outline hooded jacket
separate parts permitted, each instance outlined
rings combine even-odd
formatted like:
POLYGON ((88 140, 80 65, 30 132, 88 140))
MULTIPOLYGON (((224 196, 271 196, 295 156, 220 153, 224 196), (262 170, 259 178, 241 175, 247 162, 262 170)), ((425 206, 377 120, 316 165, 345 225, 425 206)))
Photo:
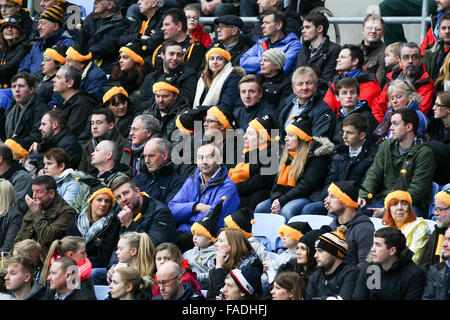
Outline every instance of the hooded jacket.
POLYGON ((198 246, 193 246, 195 247, 183 253, 183 256, 191 267, 192 271, 196 273, 197 277, 197 281, 202 289, 208 290, 209 284, 209 270, 216 267, 215 266, 216 249, 213 243, 208 247, 200 250, 198 246))
POLYGON ((254 73, 258 75, 260 74, 260 64, 262 57, 263 52, 271 48, 278 48, 282 50, 286 57, 286 61, 283 69, 285 76, 294 70, 296 58, 302 47, 302 45, 297 36, 293 33, 289 33, 282 39, 271 46, 269 38, 265 37, 258 40, 258 42, 242 55, 240 59, 240 66, 248 73, 254 73))
POLYGON ((360 93, 359 100, 366 100, 370 107, 375 98, 381 93, 381 89, 374 74, 368 72, 365 68, 361 68, 359 73, 356 74, 356 76, 352 77, 347 73, 343 73, 341 72, 336 75, 333 80, 329 82, 329 88, 324 97, 324 102, 328 104, 335 113, 339 111, 341 107, 341 103, 336 99, 336 85, 339 80, 345 77, 349 77, 353 78, 357 80, 360 86, 360 93))
MULTIPOLYGON (((347 229, 344 235, 348 243, 348 254, 346 257, 345 262, 360 266, 366 260, 372 246, 373 240, 373 235, 375 231, 373 224, 368 216, 358 210, 353 217, 344 225, 347 229)), ((333 230, 337 230, 341 225, 339 222, 338 217, 335 217, 330 225, 333 230)))
MULTIPOLYGON (((406 190, 411 196, 413 200, 413 205, 424 211, 428 212, 428 206, 431 201, 431 189, 435 166, 434 156, 431 149, 421 135, 418 135, 412 144, 403 155, 400 155, 398 141, 393 139, 386 140, 381 145, 375 157, 372 165, 367 172, 366 177, 363 183, 364 188, 373 194, 372 202, 383 202, 387 194, 391 192, 400 176, 402 168, 406 170, 405 178, 406 184, 406 190)), ((359 197, 367 199, 367 192, 360 189, 359 197)))
POLYGON ((163 165, 153 173, 141 173, 134 177, 133 180, 141 191, 145 192, 153 198, 158 200, 162 202, 167 205, 173 198, 183 185, 185 180, 176 172, 172 161, 163 165))
POLYGON ((26 300, 42 300, 46 290, 45 284, 35 279, 33 279, 33 284, 31 289, 27 296, 23 299, 26 300))
MULTIPOLYGON (((434 89, 434 83, 427 71, 424 64, 421 65, 413 83, 417 93, 422 97, 422 101, 418 109, 426 115, 428 115, 431 109, 432 105, 434 89)), ((373 101, 370 105, 372 109, 372 112, 376 119, 380 122, 382 121, 387 109, 388 99, 387 94, 387 90, 389 85, 393 80, 398 79, 403 79, 403 68, 399 68, 391 72, 386 75, 386 79, 387 83, 384 87, 382 91, 373 101)))
POLYGON ((362 265, 352 297, 353 300, 421 300, 426 282, 426 276, 424 271, 412 261, 412 257, 413 253, 407 249, 406 252, 402 252, 400 259, 394 263, 389 270, 385 270, 380 266, 372 262, 366 262, 362 265), (379 275, 379 287, 369 289, 367 285, 370 281, 368 278, 374 275, 374 269, 379 275))
POLYGON ((188 178, 175 196, 168 205, 178 226, 177 231, 187 232, 191 232, 191 228, 194 222, 198 221, 205 217, 221 201, 223 196, 226 196, 218 222, 217 231, 224 226, 224 218, 237 210, 239 206, 240 201, 235 184, 228 176, 228 169, 222 164, 214 175, 202 189, 202 180, 200 170, 197 168, 194 174, 188 178), (210 211, 206 212, 194 212, 194 207, 197 203, 201 203, 211 205, 210 211))

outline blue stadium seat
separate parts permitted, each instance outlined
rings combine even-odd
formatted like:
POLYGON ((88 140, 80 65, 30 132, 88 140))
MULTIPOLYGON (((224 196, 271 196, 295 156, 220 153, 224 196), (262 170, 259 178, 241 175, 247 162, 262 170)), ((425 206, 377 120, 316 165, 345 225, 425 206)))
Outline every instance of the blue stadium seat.
POLYGON ((434 217, 434 207, 435 209, 434 197, 439 191, 440 190, 440 186, 435 182, 432 182, 432 203, 430 204, 429 209, 428 218, 431 219, 434 217))
POLYGON ((103 285, 94 285, 94 289, 97 300, 105 300, 108 296, 110 291, 109 286, 103 285))
POLYGON ((262 244, 266 246, 267 250, 272 252, 276 250, 277 246, 277 238, 279 238, 278 229, 281 225, 285 224, 286 222, 285 218, 281 215, 277 214, 265 213, 255 213, 254 216, 255 223, 252 227, 252 234, 260 240, 262 244))
POLYGON ((299 215, 291 218, 288 222, 289 223, 297 221, 305 222, 309 222, 308 223, 312 229, 320 229, 321 226, 325 225, 329 225, 333 220, 333 218, 325 215, 299 215))

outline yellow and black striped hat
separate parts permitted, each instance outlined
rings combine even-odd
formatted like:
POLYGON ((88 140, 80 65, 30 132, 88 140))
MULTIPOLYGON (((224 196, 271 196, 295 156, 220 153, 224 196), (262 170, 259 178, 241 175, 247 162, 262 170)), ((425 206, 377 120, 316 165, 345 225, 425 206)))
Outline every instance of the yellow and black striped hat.
POLYGON ((64 11, 62 7, 58 5, 55 5, 50 7, 39 16, 39 19, 43 19, 48 20, 52 22, 57 23, 61 26, 63 24, 64 20, 64 11))

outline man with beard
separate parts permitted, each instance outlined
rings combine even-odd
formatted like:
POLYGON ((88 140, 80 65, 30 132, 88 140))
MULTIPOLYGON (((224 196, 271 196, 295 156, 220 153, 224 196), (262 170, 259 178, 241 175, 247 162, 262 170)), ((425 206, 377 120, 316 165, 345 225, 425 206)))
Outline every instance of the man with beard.
POLYGON ((348 264, 344 262, 348 252, 348 243, 343 235, 338 231, 333 231, 321 235, 316 243, 316 252, 314 256, 317 262, 318 269, 309 277, 305 299, 307 300, 318 299, 322 300, 329 299, 347 300, 351 298, 359 270, 355 264, 348 264))
POLYGON ((154 83, 161 81, 169 83, 177 88, 180 92, 180 94, 186 98, 189 104, 193 103, 195 95, 195 89, 197 84, 198 76, 195 70, 183 64, 183 49, 182 45, 174 41, 167 41, 163 46, 161 50, 161 57, 163 61, 162 68, 156 70, 146 75, 141 88, 140 96, 137 102, 137 111, 142 112, 150 108, 155 103, 155 96, 152 90, 154 83))
POLYGON ((171 141, 172 137, 172 134, 177 128, 175 123, 178 116, 191 108, 187 100, 180 93, 178 88, 164 81, 160 81, 153 84, 153 90, 155 97, 155 102, 150 109, 145 111, 144 114, 150 114, 160 121, 161 125, 160 137, 171 141))
POLYGON ((436 218, 437 223, 425 248, 425 251, 420 265, 427 273, 430 267, 430 266, 439 263, 443 261, 442 253, 443 247, 444 235, 446 231, 450 226, 450 190, 449 189, 438 192, 435 196, 435 209, 434 214, 436 218))
POLYGON ((218 147, 211 144, 205 144, 197 150, 197 168, 193 176, 189 177, 175 196, 169 203, 169 207, 177 224, 177 245, 180 249, 183 252, 193 247, 191 228, 194 222, 199 221, 209 214, 210 211, 220 202, 225 198, 217 226, 217 231, 224 226, 224 218, 238 209, 240 202, 238 193, 235 184, 228 176, 228 171, 223 163, 218 147))
POLYGON ((416 91, 422 98, 421 104, 419 105, 419 109, 427 116, 432 106, 434 87, 434 83, 422 62, 422 57, 419 46, 415 43, 411 42, 409 43, 403 43, 400 47, 400 57, 399 68, 387 74, 386 77, 387 83, 380 94, 373 101, 370 105, 372 109, 372 112, 376 119, 381 123, 386 112, 388 103, 387 90, 389 85, 393 80, 398 79, 404 80, 415 87, 416 91))
POLYGON ((450 48, 450 12, 443 15, 440 20, 439 25, 439 38, 431 48, 426 50, 424 55, 423 62, 429 74, 434 81, 438 78, 440 69, 443 64, 448 52, 450 48))
POLYGON ((72 134, 67 126, 67 119, 63 110, 52 110, 47 112, 43 115, 39 129, 41 131, 42 139, 42 143, 34 142, 30 148, 30 153, 37 153, 42 154, 51 148, 62 148, 67 154, 69 158, 71 168, 77 168, 81 159, 82 149, 76 137, 72 134))
POLYGON ((117 217, 122 224, 120 233, 128 232, 132 231, 141 233, 144 232, 148 234, 152 241, 155 247, 164 242, 173 242, 175 234, 175 225, 173 217, 170 211, 165 204, 155 199, 150 197, 139 189, 131 179, 127 178, 119 178, 110 186, 119 207, 117 211, 117 217))

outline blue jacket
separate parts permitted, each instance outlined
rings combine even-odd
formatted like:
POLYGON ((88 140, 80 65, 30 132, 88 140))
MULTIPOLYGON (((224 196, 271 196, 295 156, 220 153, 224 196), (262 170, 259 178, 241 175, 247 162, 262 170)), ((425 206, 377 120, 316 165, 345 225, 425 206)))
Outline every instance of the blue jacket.
POLYGON ((217 231, 224 226, 224 218, 237 210, 240 204, 239 196, 235 184, 228 176, 228 169, 222 164, 219 170, 204 187, 202 192, 200 188, 201 182, 200 170, 197 168, 194 174, 187 179, 180 190, 170 202, 168 206, 171 211, 178 226, 177 231, 187 232, 191 232, 191 227, 193 223, 198 221, 205 217, 209 212, 194 212, 194 206, 199 202, 204 204, 211 205, 211 211, 221 200, 223 196, 226 196, 217 226, 217 231))
POLYGON ((29 53, 22 61, 19 67, 18 72, 27 72, 33 74, 41 69, 41 65, 43 58, 43 54, 46 49, 50 48, 54 45, 63 46, 72 46, 74 42, 71 38, 69 34, 64 30, 60 30, 60 32, 45 39, 40 39, 38 42, 34 43, 29 53))
POLYGON ((253 73, 260 74, 260 64, 263 52, 270 48, 277 48, 281 49, 284 53, 286 57, 286 62, 283 69, 284 74, 288 74, 293 71, 298 54, 302 47, 302 45, 297 36, 293 33, 289 33, 286 37, 277 42, 273 45, 269 46, 269 40, 267 37, 260 39, 257 43, 241 56, 240 61, 240 66, 248 73, 253 73))

